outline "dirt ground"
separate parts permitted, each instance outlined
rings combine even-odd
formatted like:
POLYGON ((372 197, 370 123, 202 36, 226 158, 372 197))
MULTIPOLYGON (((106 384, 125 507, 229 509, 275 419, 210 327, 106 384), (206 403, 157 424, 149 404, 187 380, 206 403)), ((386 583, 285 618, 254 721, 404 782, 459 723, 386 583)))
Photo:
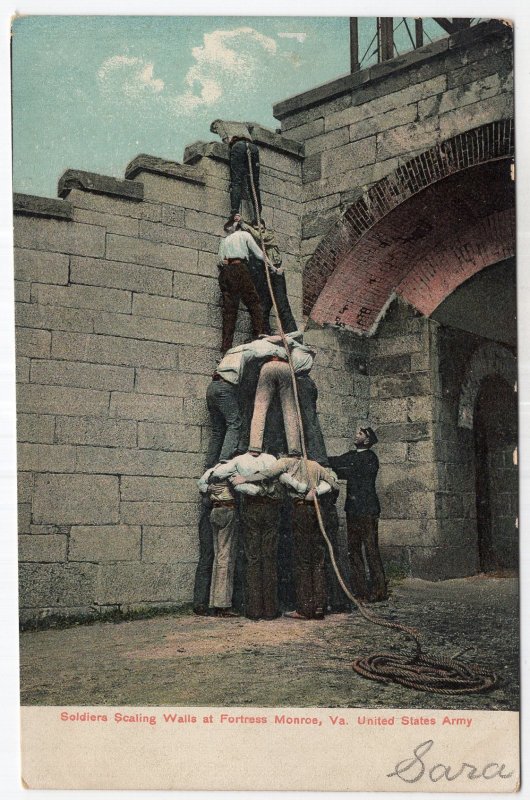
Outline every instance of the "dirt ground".
POLYGON ((369 681, 354 673, 350 665, 354 657, 387 651, 410 652, 410 645, 403 637, 364 621, 358 613, 330 615, 323 621, 297 621, 281 618, 271 622, 198 617, 192 614, 176 614, 118 623, 103 623, 21 634, 21 700, 24 705, 286 706, 506 709, 518 709, 518 606, 517 581, 512 577, 476 577, 433 583, 411 578, 393 587, 389 601, 371 607, 385 617, 420 629, 426 651, 431 657, 453 656, 470 647, 462 658, 482 664, 499 674, 499 687, 486 694, 447 697, 369 681))

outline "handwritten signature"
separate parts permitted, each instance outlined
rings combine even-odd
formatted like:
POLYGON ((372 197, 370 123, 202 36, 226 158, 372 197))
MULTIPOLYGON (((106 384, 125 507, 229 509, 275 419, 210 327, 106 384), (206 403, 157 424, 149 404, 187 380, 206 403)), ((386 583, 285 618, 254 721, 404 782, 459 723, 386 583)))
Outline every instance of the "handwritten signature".
POLYGON ((489 780, 496 778, 507 779, 513 775, 513 771, 506 773, 506 765, 502 763, 491 762, 482 767, 464 761, 458 768, 440 763, 435 763, 431 766, 425 763, 423 759, 434 745, 434 740, 430 739, 418 745, 413 751, 413 756, 398 762, 395 766, 393 772, 387 774, 387 778, 397 776, 401 781, 412 784, 421 780, 425 775, 433 784, 443 779, 453 781, 460 777, 472 780, 482 779, 489 780))

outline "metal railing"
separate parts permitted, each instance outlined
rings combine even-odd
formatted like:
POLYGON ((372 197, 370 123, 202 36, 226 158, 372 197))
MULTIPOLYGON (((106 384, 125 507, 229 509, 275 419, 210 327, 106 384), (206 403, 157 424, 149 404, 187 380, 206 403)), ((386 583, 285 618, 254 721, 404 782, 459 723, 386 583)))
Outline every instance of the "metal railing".
POLYGON ((468 28, 484 20, 480 18, 383 18, 364 18, 350 17, 350 52, 351 72, 355 72, 375 63, 379 63, 420 47, 427 43, 468 28), (374 24, 375 19, 375 30, 372 37, 370 27, 374 24), (360 19, 365 30, 360 30, 360 19))

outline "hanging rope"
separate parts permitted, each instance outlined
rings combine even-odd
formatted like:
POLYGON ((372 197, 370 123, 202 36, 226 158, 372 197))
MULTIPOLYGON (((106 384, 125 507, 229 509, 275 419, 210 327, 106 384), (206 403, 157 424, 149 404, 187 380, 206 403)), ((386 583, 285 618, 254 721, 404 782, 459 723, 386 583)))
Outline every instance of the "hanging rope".
MULTIPOLYGON (((479 665, 463 662, 455 658, 443 658, 432 659, 423 654, 420 635, 416 629, 386 619, 370 610, 353 595, 344 581, 336 562, 332 543, 326 532, 317 495, 314 493, 313 502, 320 530, 327 546, 334 571, 341 587, 348 598, 354 603, 362 617, 373 624, 398 631, 414 642, 414 650, 411 656, 388 653, 356 658, 352 665, 354 671, 366 678, 387 684, 396 683, 421 691, 427 691, 449 695, 485 692, 497 686, 497 676, 479 665)), ((268 288, 276 316, 290 371, 299 429, 301 450, 309 482, 309 489, 314 488, 310 475, 296 376, 288 342, 281 320, 272 284, 262 229, 260 211, 253 176, 250 149, 247 143, 246 148, 250 186, 264 261, 264 267, 268 288)))

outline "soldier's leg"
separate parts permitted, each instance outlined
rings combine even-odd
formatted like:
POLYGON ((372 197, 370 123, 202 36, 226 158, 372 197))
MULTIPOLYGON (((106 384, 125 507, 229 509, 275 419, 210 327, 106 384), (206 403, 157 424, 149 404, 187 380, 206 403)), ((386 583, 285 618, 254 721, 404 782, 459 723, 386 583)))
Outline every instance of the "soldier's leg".
POLYGON ((292 332, 297 329, 296 322, 292 313, 287 293, 285 274, 272 274, 271 279, 274 294, 282 327, 285 333, 292 332))
POLYGON ((364 543, 366 559, 370 575, 371 587, 371 599, 378 601, 387 599, 387 590, 386 579, 383 565, 378 546, 378 517, 366 517, 365 532, 363 541, 364 543))
POLYGON ((297 412, 291 378, 291 374, 288 365, 282 362, 274 362, 277 369, 279 392, 288 450, 289 454, 296 452, 301 453, 301 432, 298 420, 297 412))
POLYGON ((298 613, 308 618, 312 617, 315 609, 312 582, 312 555, 308 540, 308 528, 309 519, 308 510, 302 503, 293 502, 293 545, 294 567, 294 577, 296 596, 296 609, 298 613))
POLYGON ((259 296, 262 310, 264 333, 271 335, 270 320, 270 313, 272 306, 272 302, 266 278, 264 264, 252 255, 250 255, 249 270, 251 277, 259 296))
POLYGON ((281 502, 269 501, 261 506, 262 512, 261 555, 262 577, 262 594, 263 610, 262 614, 265 619, 274 619, 279 614, 278 597, 278 571, 277 566, 279 531, 281 502))
POLYGON ((204 496, 201 500, 201 507, 198 526, 199 538, 199 557, 195 576, 193 605, 195 613, 207 613, 209 602, 211 580, 214 555, 212 530, 210 521, 211 503, 208 497, 204 496))
MULTIPOLYGON (((349 574, 348 566, 343 557, 339 544, 339 519, 336 504, 329 494, 323 497, 321 501, 321 510, 326 531, 332 546, 336 564, 342 579, 348 585, 349 583, 349 574)), ((325 566, 327 582, 327 592, 328 604, 333 612, 345 611, 350 609, 351 604, 339 582, 332 564, 327 545, 325 545, 325 566)))
POLYGON ((241 205, 243 185, 248 175, 248 163, 246 151, 246 143, 243 141, 237 141, 230 148, 230 193, 231 215, 239 213, 241 209, 241 205))
POLYGON ((219 458, 222 460, 227 460, 231 458, 237 450, 239 442, 242 422, 237 387, 225 381, 216 382, 219 384, 217 392, 217 403, 219 411, 223 415, 225 423, 225 433, 219 458))
POLYGON ((362 546, 364 530, 362 520, 364 518, 354 517, 347 515, 348 548, 349 552, 351 578, 353 593, 356 598, 362 600, 369 600, 369 592, 365 568, 362 551, 362 546))
POLYGON ((312 503, 308 508, 307 514, 308 520, 307 524, 311 555, 312 598, 313 614, 316 618, 322 618, 327 608, 327 591, 325 561, 325 554, 326 546, 320 530, 316 512, 312 503))
POLYGON ((234 507, 213 507, 210 517, 213 532, 214 550, 214 564, 210 597, 210 607, 219 608, 230 608, 232 604, 233 582, 237 540, 235 522, 236 512, 234 507))
POLYGON ((261 451, 263 444, 263 437, 268 409, 273 396, 275 385, 275 374, 272 368, 276 362, 269 362, 264 364, 261 370, 255 397, 253 413, 250 430, 250 439, 249 450, 261 451))
POLYGON ((262 519, 261 506, 253 503, 251 498, 244 497, 241 504, 242 516, 242 530, 245 559, 245 616, 251 619, 259 619, 263 614, 262 584, 261 547, 262 519))
POLYGON ((256 144, 250 142, 249 146, 251 158, 251 167, 254 186, 258 204, 259 211, 261 216, 262 207, 260 191, 260 173, 259 150, 256 144))
POLYGON ((329 463, 325 443, 317 413, 317 399, 318 393, 316 385, 309 375, 299 375, 297 378, 297 388, 303 423, 304 433, 308 457, 325 466, 329 463))
POLYGON ((231 348, 236 324, 240 297, 238 291, 237 283, 234 279, 234 266, 226 265, 220 268, 219 275, 219 284, 221 292, 222 306, 222 338, 221 351, 224 352, 231 348))
POLYGON ((262 307, 259 296, 250 274, 248 267, 243 264, 237 267, 238 272, 239 294, 250 315, 253 334, 254 338, 257 338, 264 333, 264 323, 262 307))
POLYGON ((219 407, 218 401, 219 389, 219 381, 212 381, 207 388, 206 397, 206 401, 211 423, 211 430, 208 450, 206 458, 205 469, 215 466, 219 462, 226 431, 226 423, 225 418, 219 407))

